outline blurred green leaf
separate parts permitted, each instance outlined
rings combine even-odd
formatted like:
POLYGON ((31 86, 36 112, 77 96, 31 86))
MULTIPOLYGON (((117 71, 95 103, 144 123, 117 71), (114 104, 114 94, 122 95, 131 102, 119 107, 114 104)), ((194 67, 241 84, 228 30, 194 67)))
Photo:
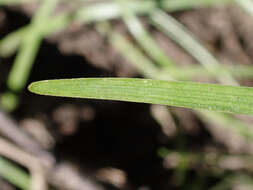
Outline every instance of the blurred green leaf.
MULTIPOLYGON (((229 3, 233 3, 235 0, 158 0, 160 1, 152 0, 126 0, 125 3, 125 8, 132 11, 135 15, 147 15, 152 12, 157 8, 161 8, 165 11, 173 12, 174 11, 193 9, 193 8, 209 6, 218 5, 229 3)), ((102 21, 118 18, 122 16, 121 6, 118 3, 109 1, 110 2, 102 2, 96 3, 86 6, 80 8, 77 13, 77 19, 82 22, 87 23, 93 22, 102 21)))
POLYGON ((127 9, 126 2, 127 1, 121 0, 114 0, 117 2, 121 5, 122 13, 122 17, 130 32, 136 40, 140 45, 154 61, 164 67, 170 67, 173 65, 175 65, 173 61, 169 58, 161 47, 159 47, 155 40, 153 38, 151 34, 143 27, 141 22, 140 21, 131 9, 127 9))
POLYGON ((216 5, 220 5, 229 3, 233 3, 235 1, 233 0, 160 0, 160 7, 164 8, 166 10, 175 10, 179 11, 180 10, 184 10, 196 8, 210 6, 216 5))
POLYGON ((39 1, 37 0, 0 0, 0 6, 8 5, 12 5, 16 4, 25 3, 31 1, 39 1))
POLYGON ((24 190, 28 190, 30 185, 30 178, 28 174, 23 170, 9 161, 2 157, 0 157, 0 173, 1 177, 2 177, 11 183, 15 185, 21 189, 24 190))
POLYGON ((236 3, 250 15, 253 17, 253 1, 251 0, 235 0, 236 3))
POLYGON ((17 91, 21 90, 24 86, 26 82, 33 63, 36 56, 42 40, 43 38, 43 27, 49 18, 50 15, 57 4, 59 0, 44 0, 42 4, 42 5, 37 13, 33 18, 32 22, 22 39, 21 44, 20 50, 14 62, 14 64, 12 68, 8 77, 8 82, 7 80, 8 85, 11 90, 17 91))
POLYGON ((217 66, 222 72, 222 74, 218 75, 217 78, 219 81, 225 84, 234 84, 232 85, 238 84, 227 70, 222 69, 221 64, 206 48, 201 45, 197 39, 190 31, 171 16, 161 10, 155 10, 150 16, 152 23, 161 31, 181 46, 192 56, 210 72, 214 74, 217 70, 217 66))
MULTIPOLYGON (((6 36, 0 40, 0 56, 3 57, 8 57, 14 54, 18 49, 21 43, 27 32, 29 33, 29 26, 25 26, 23 27, 18 29, 13 32, 10 33, 6 36)), ((44 23, 41 23, 41 31, 43 34, 43 36, 46 36, 52 33, 56 32, 65 27, 70 23, 71 19, 70 15, 68 14, 63 14, 65 13, 58 15, 44 23)))

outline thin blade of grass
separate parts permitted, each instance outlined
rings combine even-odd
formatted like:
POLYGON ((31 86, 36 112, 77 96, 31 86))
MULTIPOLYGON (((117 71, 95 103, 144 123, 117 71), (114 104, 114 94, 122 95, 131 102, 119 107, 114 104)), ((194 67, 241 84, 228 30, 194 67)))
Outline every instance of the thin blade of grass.
POLYGON ((235 174, 229 175, 229 176, 224 178, 223 180, 207 190, 221 190, 234 188, 235 186, 244 189, 245 186, 245 189, 251 189, 253 188, 252 177, 250 175, 243 173, 235 174))
POLYGON ((0 173, 1 177, 2 177, 11 183, 15 185, 19 188, 23 190, 28 190, 30 186, 30 179, 28 174, 20 168, 16 166, 9 161, 2 157, 0 157, 0 173))
MULTIPOLYGON (((197 77, 199 78, 203 77, 208 78, 214 78, 222 74, 224 70, 228 71, 231 75, 238 78, 247 79, 253 77, 253 66, 249 65, 235 65, 231 66, 225 65, 217 67, 213 67, 214 72, 210 72, 201 66, 197 65, 190 65, 192 66, 175 67, 171 67, 161 72, 157 71, 159 76, 165 76, 159 79, 166 78, 166 76, 170 76, 179 80, 191 80, 197 77)), ((14 54, 17 50, 26 31, 28 28, 27 26, 11 33, 1 40, 0 41, 0 57, 8 57, 14 54)), ((140 55, 142 52, 132 45, 130 45, 123 36, 114 33, 110 36, 114 39, 115 43, 114 43, 116 47, 125 50, 120 53, 126 52, 125 55, 131 59, 131 55, 127 54, 126 50, 130 50, 135 49, 131 52, 138 55, 142 61, 136 61, 136 57, 132 60, 142 67, 143 67, 142 71, 151 66, 153 71, 157 69, 153 67, 151 60, 146 59, 144 55, 140 55), (123 46, 118 47, 120 43, 123 46)), ((72 20, 69 15, 64 14, 62 15, 58 15, 57 17, 50 20, 48 22, 43 29, 43 35, 46 36, 59 30, 67 26, 70 22, 72 20)), ((100 32, 102 32, 102 27, 100 27, 100 32)))
POLYGON ((235 0, 161 0, 160 3, 160 8, 161 6, 164 10, 168 10, 171 11, 171 10, 175 11, 191 9, 196 8, 209 6, 218 5, 222 5, 235 2, 233 1, 235 0))
MULTIPOLYGON (((221 65, 218 60, 203 47, 193 35, 193 34, 171 16, 160 10, 155 10, 150 16, 151 21, 157 28, 168 36, 181 46, 200 63, 208 70, 213 73, 215 72, 215 68, 219 67, 221 65)), ((223 83, 226 84, 231 84, 236 85, 238 84, 225 69, 223 72, 221 76, 217 76, 218 80, 223 83)))
MULTIPOLYGON (((152 12, 159 7, 166 11, 172 12, 174 11, 185 10, 200 7, 225 4, 234 2, 234 0, 160 0, 158 4, 153 0, 137 1, 129 0, 125 2, 126 7, 125 8, 129 10, 132 10, 134 14, 139 15, 147 15, 152 12)), ((122 16, 121 8, 119 4, 114 2, 104 2, 100 3, 95 3, 91 5, 83 7, 79 9, 77 15, 77 19, 82 22, 87 23, 107 20, 114 19, 118 18, 122 16)))
POLYGON ((252 142, 253 140, 253 132, 252 125, 244 122, 236 118, 231 115, 219 113, 211 112, 200 111, 202 112, 198 112, 198 116, 202 119, 201 120, 208 124, 213 124, 214 122, 212 121, 219 121, 219 125, 221 125, 224 129, 228 129, 241 136, 247 141, 252 142))
POLYGON ((159 80, 127 78, 88 78, 86 79, 72 79, 44 81, 32 83, 29 87, 29 90, 35 93, 46 95, 67 97, 115 100, 157 104, 198 109, 204 109, 214 111, 242 114, 253 114, 253 88, 247 87, 228 86, 224 85, 208 84, 188 82, 172 82, 159 80))
POLYGON ((235 0, 236 3, 243 9, 251 16, 253 17, 253 1, 251 0, 235 0))
POLYGON ((202 67, 204 66, 193 64, 195 65, 183 66, 171 67, 171 68, 163 70, 160 74, 161 75, 168 75, 178 80, 191 80, 203 78, 207 78, 214 79, 220 76, 225 72, 223 71, 229 72, 232 77, 239 79, 249 79, 253 77, 253 66, 251 65, 221 65, 217 67, 213 67, 212 72, 204 68, 202 67))
POLYGON ((41 43, 42 39, 41 36, 36 35, 36 32, 35 32, 28 35, 26 35, 24 39, 25 40, 21 45, 20 50, 14 62, 14 64, 9 74, 7 83, 10 89, 14 91, 20 91, 24 86, 26 82, 34 60, 41 43))
POLYGON ((55 7, 58 1, 59 0, 44 0, 41 7, 38 12, 34 17, 28 31, 26 31, 25 35, 22 40, 20 50, 14 62, 14 64, 9 74, 7 83, 10 89, 14 91, 17 91, 22 90, 26 82, 33 63, 38 51, 43 38, 42 28, 47 21, 48 18, 52 11, 55 7))
MULTIPOLYGON (((199 163, 203 163, 203 165, 211 165, 215 167, 216 167, 218 163, 220 166, 219 162, 222 162, 226 160, 237 159, 244 163, 248 163, 244 166, 251 171, 252 169, 253 168, 248 168, 247 165, 248 164, 252 163, 253 159, 252 155, 242 154, 233 154, 229 153, 229 154, 218 152, 197 152, 199 153, 188 151, 180 151, 170 150, 165 147, 162 147, 158 149, 158 154, 160 157, 165 159, 167 157, 174 155, 178 160, 187 158, 191 162, 193 167, 199 164, 199 163), (213 159, 210 159, 210 156, 211 154, 213 159)), ((224 169, 230 169, 230 167, 224 166, 224 169)), ((172 167, 176 167, 176 164, 172 166, 172 167)), ((235 168, 231 167, 231 171, 232 170, 235 168)))
MULTIPOLYGON (((84 23, 103 21, 116 18, 119 18, 122 14, 121 8, 119 4, 114 2, 104 2, 102 3, 96 3, 92 5, 86 6, 82 8, 79 9, 76 16, 77 20, 78 20, 84 23)), ((156 6, 156 5, 155 1, 151 0, 139 1, 133 1, 131 0, 126 2, 127 9, 131 9, 133 11, 138 13, 139 14, 144 14, 149 12, 153 10, 156 6)))
POLYGON ((8 57, 15 53, 15 52, 18 48, 20 44, 20 42, 23 36, 26 31, 26 28, 23 27, 23 28, 17 30, 13 32, 8 34, 7 36, 0 40, 0 56, 3 57, 8 57))
POLYGON ((171 80, 175 79, 180 80, 185 80, 190 81, 194 79, 194 78, 198 79, 202 77, 207 78, 215 78, 221 75, 224 71, 228 71, 232 76, 240 78, 253 78, 253 66, 247 65, 249 66, 243 65, 234 65, 232 66, 224 65, 216 67, 212 67, 215 72, 211 72, 207 70, 200 65, 182 66, 173 65, 173 67, 160 69, 156 67, 148 57, 144 55, 142 51, 129 40, 124 36, 118 32, 112 30, 111 26, 107 23, 101 23, 96 25, 96 29, 97 29, 99 33, 108 38, 110 45, 114 48, 131 64, 141 73, 145 76, 149 78, 171 80))
POLYGON ((123 14, 122 12, 122 17, 129 30, 132 35, 140 45, 153 60, 157 63, 164 67, 170 67, 175 64, 157 44, 153 39, 150 33, 144 28, 139 20, 131 9, 126 8, 126 4, 124 0, 115 0, 120 4, 123 14))
POLYGON ((149 77, 154 78, 158 75, 159 71, 151 61, 144 55, 143 54, 140 49, 139 49, 127 40, 124 36, 119 33, 115 32, 111 32, 111 27, 109 23, 102 23, 96 25, 96 29, 98 30, 100 34, 101 34, 108 37, 109 39, 110 44, 122 54, 138 71, 142 73, 146 76, 149 77))
POLYGON ((21 4, 22 3, 26 3, 30 1, 39 1, 37 0, 0 0, 0 6, 10 5, 21 4))
MULTIPOLYGON (((3 57, 8 57, 12 55, 16 52, 19 47, 21 42, 25 35, 29 30, 30 26, 25 26, 9 34, 2 39, 0 41, 0 56, 3 57)), ((43 36, 46 36, 52 33, 54 33, 60 30, 68 25, 72 19, 70 15, 65 13, 60 15, 59 15, 49 20, 45 23, 40 23, 44 26, 40 28, 43 36)))

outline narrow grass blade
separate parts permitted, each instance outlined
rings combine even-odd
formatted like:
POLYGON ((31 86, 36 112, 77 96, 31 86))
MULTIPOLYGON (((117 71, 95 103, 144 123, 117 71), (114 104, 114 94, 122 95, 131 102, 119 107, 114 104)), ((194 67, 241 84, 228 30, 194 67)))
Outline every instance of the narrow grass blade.
POLYGON ((191 81, 195 79, 204 78, 216 78, 220 76, 225 72, 229 72, 233 77, 246 79, 253 77, 253 66, 247 65, 249 66, 243 65, 231 65, 233 66, 224 65, 212 66, 212 72, 204 68, 200 65, 180 66, 175 65, 169 68, 165 68, 162 70, 156 67, 148 57, 144 55, 142 51, 123 35, 118 32, 112 30, 111 26, 107 23, 102 23, 95 25, 98 32, 107 38, 111 46, 113 47, 135 67, 138 71, 146 76, 146 77, 151 78, 160 79, 173 80, 173 78, 179 80, 184 80, 191 81))
POLYGON ((34 17, 31 24, 25 34, 21 43, 21 46, 20 51, 17 56, 14 62, 14 64, 10 72, 7 83, 8 83, 9 88, 15 91, 17 91, 21 90, 24 86, 26 82, 33 63, 36 56, 42 40, 43 38, 43 32, 42 34, 43 29, 42 29, 48 18, 50 14, 56 5, 58 1, 59 0, 44 0, 42 6, 34 17))
POLYGON ((2 94, 1 93, 0 100, 0 107, 6 111, 11 111, 15 109, 19 102, 19 97, 15 94, 11 92, 8 91, 6 92, 2 94))
POLYGON ((28 174, 20 168, 16 166, 7 160, 2 157, 0 157, 0 176, 2 177, 11 183, 15 185, 19 188, 23 190, 28 190, 30 185, 30 179, 28 174))
POLYGON ((122 56, 128 60, 130 64, 131 64, 141 73, 148 77, 155 78, 157 77, 159 73, 159 69, 141 52, 141 50, 132 43, 124 36, 117 32, 112 31, 111 28, 110 24, 105 22, 106 23, 101 23, 97 25, 96 29, 103 35, 107 37, 109 40, 110 45, 116 49, 122 56))
POLYGON ((222 190, 233 189, 235 187, 240 187, 242 189, 251 189, 253 188, 252 177, 249 175, 245 173, 238 173, 240 174, 235 174, 229 175, 229 176, 224 178, 222 181, 207 190, 222 190))
POLYGON ((202 121, 208 124, 216 125, 217 127, 217 121, 219 121, 219 125, 223 127, 222 128, 230 130, 237 134, 241 136, 246 140, 250 142, 251 141, 252 143, 253 139, 253 130, 252 125, 242 121, 236 118, 231 115, 213 112, 209 112, 201 111, 202 112, 198 112, 198 116, 200 117, 202 121))
MULTIPOLYGON (((29 26, 25 26, 7 35, 7 36, 0 40, 0 56, 3 57, 8 57, 14 54, 17 50, 20 45, 22 40, 29 29, 29 26)), ((46 36, 52 33, 56 32, 65 27, 70 23, 71 19, 70 15, 66 14, 61 14, 50 20, 46 23, 40 23, 43 24, 43 27, 41 27, 41 31, 43 36, 46 36)))
POLYGON ((0 40, 0 56, 3 57, 8 57, 15 53, 15 52, 18 48, 20 44, 20 42, 23 36, 26 31, 26 28, 22 27, 24 28, 19 29, 16 31, 8 34, 7 36, 0 40))
POLYGON ((228 86, 224 85, 209 84, 186 82, 172 82, 159 80, 127 78, 88 78, 86 79, 72 79, 44 81, 32 83, 29 87, 29 90, 35 93, 46 95, 67 97, 100 99, 113 100, 158 104, 182 107, 200 109, 204 109, 214 111, 242 114, 253 114, 253 88, 247 87, 228 86))
MULTIPOLYGON (((16 52, 20 45, 22 40, 27 32, 29 31, 29 26, 25 26, 9 34, 2 39, 0 41, 0 56, 3 57, 8 57, 12 55, 16 52)), ((58 31, 65 27, 70 23, 71 19, 70 15, 65 13, 60 15, 59 15, 54 18, 50 19, 47 23, 40 23, 44 26, 40 28, 43 36, 46 36, 50 34, 58 31)))
POLYGON ((186 160, 190 163, 188 167, 199 170, 199 168, 203 168, 208 169, 209 172, 217 175, 217 167, 219 167, 219 170, 220 174, 225 171, 237 171, 242 170, 251 173, 253 168, 252 167, 251 168, 253 159, 252 155, 242 154, 228 154, 214 151, 204 152, 179 151, 171 150, 170 150, 165 147, 162 147, 158 149, 158 155, 162 158, 164 159, 164 165, 168 167, 169 168, 176 168, 180 164, 181 160, 186 160), (232 160, 242 164, 238 165, 228 164, 226 164, 231 162, 232 160), (170 158, 175 158, 173 159, 177 162, 171 162, 170 158), (209 158, 211 157, 212 159, 209 158))
POLYGON ((30 1, 39 1, 37 0, 0 0, 0 6, 9 5, 13 5, 17 4, 26 3, 30 1))
POLYGON ((179 10, 184 10, 196 8, 201 7, 203 7, 215 5, 220 5, 225 4, 232 3, 235 1, 233 0, 160 0, 160 7, 161 7, 166 10, 174 10, 172 11, 179 10))
POLYGON ((18 91, 22 89, 24 86, 26 82, 34 60, 40 45, 42 39, 41 36, 36 35, 36 33, 32 33, 29 35, 25 35, 27 36, 23 39, 26 40, 21 44, 21 48, 14 62, 14 64, 9 74, 7 83, 10 89, 14 91, 18 91))
MULTIPOLYGON (((150 18, 152 22, 157 28, 163 32, 177 43, 180 45, 191 55, 208 70, 213 73, 215 72, 215 68, 219 67, 220 65, 219 61, 204 48, 193 35, 190 31, 189 31, 182 25, 172 17, 164 12, 160 10, 156 10, 151 14, 150 18)), ((237 85, 238 83, 231 76, 227 71, 223 70, 223 72, 221 76, 217 77, 219 81, 226 84, 230 84, 237 85)))
MULTIPOLYGON (((133 11, 134 14, 139 15, 147 15, 152 12, 159 6, 161 8, 166 11, 172 12, 174 11, 185 10, 194 8, 214 5, 218 5, 228 3, 234 2, 234 0, 160 0, 159 3, 153 0, 135 1, 137 0, 129 0, 125 2, 126 6, 125 8, 133 11)), ((76 18, 80 21, 86 23, 108 20, 118 18, 122 16, 121 6, 117 3, 108 1, 110 2, 95 3, 84 7, 79 9, 76 18)))
MULTIPOLYGON (((114 2, 104 2, 102 3, 96 3, 92 5, 85 6, 81 8, 77 11, 76 19, 84 23, 109 20, 110 19, 119 18, 122 14, 121 8, 119 4, 114 2)), ((126 2, 126 8, 131 10, 139 14, 146 14, 152 11, 156 6, 156 5, 155 1, 151 0, 139 1, 133 1, 131 0, 126 2)))
POLYGON ((174 63, 158 45, 153 39, 151 35, 142 25, 142 24, 131 9, 127 9, 126 6, 126 1, 122 0, 115 0, 120 4, 122 12, 122 17, 130 32, 136 40, 140 45, 153 60, 160 65, 164 67, 170 67, 176 64, 174 64, 174 63))
POLYGON ((220 76, 225 72, 229 72, 232 77, 239 79, 248 79, 253 78, 253 66, 249 65, 221 65, 216 67, 214 66, 212 70, 212 72, 204 68, 200 65, 196 65, 178 66, 172 67, 168 69, 164 69, 160 74, 161 77, 161 75, 165 76, 168 75, 178 80, 189 80, 191 81, 197 79, 203 78, 207 78, 214 79, 220 76))
POLYGON ((253 1, 251 0, 235 0, 236 3, 250 15, 253 17, 253 1))

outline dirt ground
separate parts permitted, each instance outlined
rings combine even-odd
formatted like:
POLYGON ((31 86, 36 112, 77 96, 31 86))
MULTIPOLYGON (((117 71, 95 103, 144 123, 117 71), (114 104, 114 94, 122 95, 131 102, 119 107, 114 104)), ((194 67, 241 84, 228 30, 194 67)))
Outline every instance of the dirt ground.
MULTIPOLYGON (((21 100, 18 109, 11 113, 11 117, 22 127, 29 132, 35 126, 39 128, 46 128, 49 134, 37 136, 39 142, 57 158, 57 163, 68 163, 73 168, 81 172, 85 179, 99 185, 103 189, 124 189, 128 190, 139 189, 143 190, 154 189, 162 190, 184 188, 198 180, 204 179, 206 189, 221 179, 211 174, 210 170, 204 166, 189 169, 182 184, 175 177, 174 169, 165 167, 163 159, 159 157, 158 152, 161 147, 166 147, 171 150, 178 150, 196 152, 207 150, 211 147, 225 153, 231 150, 240 151, 222 141, 217 139, 205 124, 201 122, 191 110, 179 108, 171 108, 173 115, 179 127, 171 137, 167 135, 151 114, 152 107, 146 104, 111 101, 84 100, 78 99, 48 97, 35 95, 25 90, 20 94, 21 100)), ((109 76, 139 77, 140 76, 129 63, 120 56, 117 51, 109 46, 106 40, 95 31, 93 25, 82 27, 72 26, 57 34, 49 37, 43 42, 28 82, 46 79, 109 76)), ((209 50, 225 64, 237 63, 246 64, 252 64, 253 58, 253 22, 246 13, 234 6, 208 8, 172 13, 176 18, 193 32, 209 50)), ((14 8, 0 8, 0 37, 29 23, 29 15, 19 7, 14 8)), ((150 31, 167 53, 179 64, 196 64, 195 60, 187 54, 170 40, 150 26, 146 24, 150 31)), ((14 58, 14 56, 7 59, 0 59, 0 92, 4 92, 6 88, 6 79, 14 58)), ((14 189, 11 185, 0 179, 1 189, 10 190, 14 189)), ((126 29, 120 21, 114 21, 115 27, 127 33, 126 29)), ((244 80, 240 83, 248 85, 253 82, 244 80)))

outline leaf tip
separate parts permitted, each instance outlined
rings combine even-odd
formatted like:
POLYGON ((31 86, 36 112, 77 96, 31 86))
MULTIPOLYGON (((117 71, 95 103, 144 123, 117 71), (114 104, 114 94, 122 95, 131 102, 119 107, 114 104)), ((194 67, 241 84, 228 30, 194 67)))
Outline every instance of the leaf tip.
POLYGON ((38 82, 33 82, 27 87, 30 92, 37 94, 39 94, 38 84, 37 86, 38 82))

